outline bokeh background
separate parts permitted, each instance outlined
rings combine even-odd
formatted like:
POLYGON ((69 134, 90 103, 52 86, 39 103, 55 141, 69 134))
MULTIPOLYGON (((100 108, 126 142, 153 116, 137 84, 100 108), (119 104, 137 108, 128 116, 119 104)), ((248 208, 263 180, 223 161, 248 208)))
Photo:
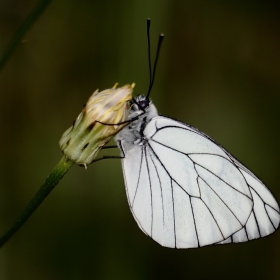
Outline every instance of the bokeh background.
MULTIPOLYGON (((279 121, 280 91, 280 1, 226 0, 222 1, 208 0, 121 0, 117 1, 75 0, 54 0, 26 36, 0 74, 0 230, 2 234, 12 223, 62 156, 57 143, 61 135, 71 124, 92 92, 98 88, 102 90, 110 87, 116 82, 123 84, 136 82, 135 94, 146 93, 148 85, 146 34, 146 18, 152 18, 151 38, 154 56, 158 35, 161 31, 166 34, 160 56, 152 97, 160 113, 189 123, 208 134, 231 152, 263 180, 280 201, 279 171, 280 143, 279 121)), ((0 280, 124 279, 280 279, 280 232, 260 240, 236 245, 209 247, 200 249, 176 250, 163 248, 142 233, 134 221, 127 204, 120 162, 116 160, 107 160, 92 165, 86 170, 75 165, 24 226, 0 251, 0 280)), ((1 54, 16 31, 38 1, 1 0, 0 5, 0 48, 1 54)))

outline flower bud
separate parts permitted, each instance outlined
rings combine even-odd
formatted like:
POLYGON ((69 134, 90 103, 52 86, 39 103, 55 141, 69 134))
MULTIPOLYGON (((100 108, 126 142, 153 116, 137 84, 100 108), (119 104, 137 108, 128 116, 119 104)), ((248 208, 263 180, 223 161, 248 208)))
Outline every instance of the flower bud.
POLYGON ((90 164, 96 156, 98 152, 105 144, 109 142, 111 138, 123 128, 127 124, 117 124, 126 121, 130 109, 128 103, 132 96, 132 92, 135 84, 130 85, 126 85, 120 88, 116 88, 117 84, 112 88, 100 92, 96 90, 89 99, 82 111, 74 122, 72 126, 64 132, 59 142, 60 147, 67 158, 77 164, 86 166, 90 164))

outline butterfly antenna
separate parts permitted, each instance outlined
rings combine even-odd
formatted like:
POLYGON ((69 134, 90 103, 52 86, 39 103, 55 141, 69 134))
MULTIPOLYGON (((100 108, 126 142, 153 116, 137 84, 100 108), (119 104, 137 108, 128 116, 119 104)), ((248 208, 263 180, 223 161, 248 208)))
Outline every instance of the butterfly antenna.
POLYGON ((150 27, 151 21, 149 17, 147 20, 147 39, 148 55, 148 59, 149 75, 149 84, 148 93, 149 91, 149 90, 151 86, 152 80, 152 75, 151 62, 151 58, 150 41, 150 27))
POLYGON ((151 60, 150 41, 150 19, 148 19, 147 22, 147 32, 148 48, 148 52, 149 70, 150 79, 148 91, 146 98, 148 99, 155 79, 155 74, 158 60, 161 47, 164 36, 164 34, 160 34, 159 37, 158 44, 157 48, 155 61, 153 67, 153 71, 152 69, 151 64, 151 60))
POLYGON ((148 92, 147 97, 148 99, 153 85, 154 84, 155 76, 156 69, 158 60, 161 47, 164 36, 164 34, 160 34, 159 37, 157 49, 155 61, 153 67, 152 81, 150 85, 149 91, 148 92))

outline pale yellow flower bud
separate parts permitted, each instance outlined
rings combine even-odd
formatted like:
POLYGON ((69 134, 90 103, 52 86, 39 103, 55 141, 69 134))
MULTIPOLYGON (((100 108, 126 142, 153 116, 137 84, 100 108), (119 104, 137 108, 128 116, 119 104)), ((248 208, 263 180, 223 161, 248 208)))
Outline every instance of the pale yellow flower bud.
POLYGON ((96 156, 98 152, 105 144, 109 142, 111 138, 123 128, 127 124, 118 124, 126 120, 130 109, 128 103, 132 96, 132 92, 135 84, 130 85, 126 85, 120 88, 116 88, 117 84, 112 88, 99 92, 96 90, 89 99, 84 108, 71 127, 64 132, 59 142, 61 148, 66 157, 75 163, 86 166, 90 164, 96 156))

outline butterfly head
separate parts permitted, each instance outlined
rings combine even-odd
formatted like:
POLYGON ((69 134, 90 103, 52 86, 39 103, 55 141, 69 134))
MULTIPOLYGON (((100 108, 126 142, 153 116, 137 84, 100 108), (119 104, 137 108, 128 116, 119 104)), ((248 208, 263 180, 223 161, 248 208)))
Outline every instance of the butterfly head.
POLYGON ((141 119, 145 118, 149 120, 157 115, 157 110, 150 99, 143 95, 140 95, 133 98, 132 97, 131 104, 130 118, 133 118, 137 116, 141 119))

